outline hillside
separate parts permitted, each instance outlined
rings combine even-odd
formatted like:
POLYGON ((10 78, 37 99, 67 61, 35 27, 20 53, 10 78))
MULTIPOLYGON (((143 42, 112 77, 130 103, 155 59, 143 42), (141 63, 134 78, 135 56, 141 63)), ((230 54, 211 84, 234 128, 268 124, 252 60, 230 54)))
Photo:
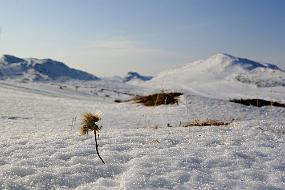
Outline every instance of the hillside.
POLYGON ((272 98, 284 101, 285 85, 285 72, 275 65, 259 63, 248 59, 235 57, 227 54, 216 54, 204 60, 197 61, 187 64, 182 67, 162 72, 152 79, 144 84, 144 86, 155 87, 161 89, 173 89, 185 91, 185 90, 194 94, 218 98, 232 98, 249 97, 272 98))

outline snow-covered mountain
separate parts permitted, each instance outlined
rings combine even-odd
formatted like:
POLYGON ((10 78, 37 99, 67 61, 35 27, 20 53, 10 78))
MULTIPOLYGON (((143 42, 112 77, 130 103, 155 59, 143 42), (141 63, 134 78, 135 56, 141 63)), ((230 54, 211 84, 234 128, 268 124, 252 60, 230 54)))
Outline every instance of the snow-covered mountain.
POLYGON ((161 72, 156 77, 149 81, 144 85, 165 89, 180 89, 191 91, 192 93, 201 95, 221 98, 222 97, 244 97, 245 94, 255 96, 266 93, 271 93, 269 89, 263 87, 278 87, 283 93, 285 85, 285 72, 276 65, 260 63, 248 59, 235 57, 231 55, 221 53, 212 56, 205 60, 200 60, 187 64, 182 67, 166 71, 161 72))
POLYGON ((134 72, 128 72, 126 77, 124 77, 123 81, 125 82, 134 81, 132 80, 141 81, 147 81, 152 79, 154 77, 150 76, 145 76, 138 74, 140 73, 134 72))
POLYGON ((33 81, 37 81, 60 80, 67 80, 71 79, 78 80, 98 80, 99 78, 93 75, 86 72, 71 68, 61 62, 50 59, 40 59, 32 58, 24 59, 20 58, 10 55, 3 55, 0 59, 0 79, 17 79, 33 81))

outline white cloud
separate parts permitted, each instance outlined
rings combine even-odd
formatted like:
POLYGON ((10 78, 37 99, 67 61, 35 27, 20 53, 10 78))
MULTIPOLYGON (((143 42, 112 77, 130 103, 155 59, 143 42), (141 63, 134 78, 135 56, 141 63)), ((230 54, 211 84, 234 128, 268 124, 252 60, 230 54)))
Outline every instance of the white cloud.
POLYGON ((153 56, 174 57, 180 56, 180 55, 171 51, 155 48, 143 47, 138 43, 134 41, 123 39, 117 39, 113 40, 107 40, 95 41, 89 44, 89 47, 92 52, 93 50, 95 54, 99 56, 103 56, 120 57, 133 57, 148 56, 146 57, 153 56))

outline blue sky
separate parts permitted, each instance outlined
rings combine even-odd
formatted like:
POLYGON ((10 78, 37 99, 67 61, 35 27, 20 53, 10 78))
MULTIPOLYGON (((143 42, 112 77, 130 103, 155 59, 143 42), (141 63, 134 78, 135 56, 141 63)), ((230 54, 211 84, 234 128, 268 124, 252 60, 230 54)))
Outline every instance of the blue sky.
POLYGON ((129 71, 138 71, 144 74, 154 75, 163 69, 173 68, 194 60, 205 58, 219 52, 225 52, 233 55, 276 64, 285 69, 285 0, 280 0, 0 0, 0 54, 11 54, 21 57, 51 58, 62 61, 72 67, 79 68, 100 76, 124 75, 129 71))

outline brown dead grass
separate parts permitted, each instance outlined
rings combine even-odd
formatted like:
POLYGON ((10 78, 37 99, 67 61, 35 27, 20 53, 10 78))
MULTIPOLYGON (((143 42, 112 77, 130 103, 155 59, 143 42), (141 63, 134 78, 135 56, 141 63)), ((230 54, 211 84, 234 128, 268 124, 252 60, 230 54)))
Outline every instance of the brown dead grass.
POLYGON ((174 104, 178 104, 178 97, 183 94, 178 92, 173 92, 169 93, 161 92, 162 93, 158 93, 146 96, 136 96, 136 97, 132 99, 135 103, 139 103, 144 105, 145 106, 156 106, 163 105, 174 104))
POLYGON ((271 101, 260 99, 231 99, 230 102, 232 102, 241 104, 249 106, 254 106, 258 107, 269 106, 281 107, 285 107, 285 104, 273 101, 271 101))
POLYGON ((224 126, 228 125, 233 122, 233 120, 229 122, 226 122, 213 119, 201 120, 195 119, 197 120, 194 120, 188 123, 183 124, 182 126, 185 127, 200 126, 224 126))

